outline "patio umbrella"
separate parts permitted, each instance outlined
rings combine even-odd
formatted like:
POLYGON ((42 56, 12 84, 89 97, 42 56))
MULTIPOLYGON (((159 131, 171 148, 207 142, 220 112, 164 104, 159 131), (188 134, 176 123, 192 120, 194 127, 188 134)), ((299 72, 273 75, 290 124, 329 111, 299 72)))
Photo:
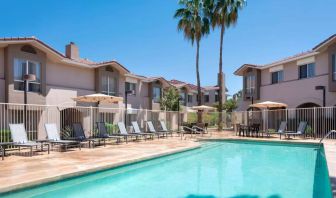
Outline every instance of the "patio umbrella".
POLYGON ((215 109, 217 108, 204 105, 200 105, 202 106, 195 106, 191 107, 191 109, 199 111, 212 110, 217 110, 215 109))
POLYGON ((111 96, 103 94, 92 94, 90 95, 79 96, 75 98, 73 98, 74 101, 79 102, 97 103, 103 102, 108 103, 117 103, 124 100, 123 99, 122 97, 111 96))
POLYGON ((276 102, 268 101, 264 101, 266 102, 257 103, 249 105, 250 107, 265 108, 278 108, 287 107, 287 104, 276 102))
MULTIPOLYGON (((283 103, 274 102, 270 101, 264 101, 266 102, 257 103, 250 105, 250 107, 265 108, 265 109, 274 108, 278 108, 287 107, 287 105, 283 103)), ((267 120, 265 123, 264 121, 264 128, 265 128, 267 132, 268 130, 268 123, 268 119, 265 118, 268 118, 268 111, 265 111, 263 114, 264 120, 267 120)))

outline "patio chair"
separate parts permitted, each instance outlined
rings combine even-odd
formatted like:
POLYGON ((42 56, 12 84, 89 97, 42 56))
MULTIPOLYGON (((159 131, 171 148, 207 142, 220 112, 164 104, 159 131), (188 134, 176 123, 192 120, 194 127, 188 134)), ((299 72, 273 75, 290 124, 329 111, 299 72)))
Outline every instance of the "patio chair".
POLYGON ((167 136, 168 133, 166 132, 160 131, 160 132, 155 130, 154 126, 152 122, 153 121, 147 121, 147 125, 150 133, 156 134, 158 138, 167 136))
POLYGON ((83 127, 81 123, 73 123, 72 126, 73 128, 74 138, 69 138, 69 140, 74 140, 79 141, 83 143, 84 142, 88 142, 89 144, 90 149, 92 144, 92 147, 94 147, 97 141, 100 146, 101 139, 97 138, 87 138, 84 131, 83 127))
POLYGON ((33 152, 33 147, 36 147, 36 150, 39 145, 41 147, 41 151, 43 151, 43 147, 46 146, 47 146, 48 152, 49 155, 50 151, 50 147, 49 143, 34 141, 29 141, 27 135, 24 124, 9 124, 10 129, 11 133, 12 141, 13 139, 13 144, 11 145, 18 147, 20 151, 21 147, 31 148, 30 149, 30 156, 32 156, 33 152))
POLYGON ((164 121, 160 121, 161 129, 163 129, 159 132, 166 132, 171 135, 172 138, 173 136, 173 131, 167 129, 166 125, 164 121))
POLYGON ((272 132, 266 131, 268 132, 265 132, 268 138, 269 137, 270 137, 271 134, 279 134, 280 136, 280 140, 283 133, 284 134, 286 131, 287 126, 287 122, 285 121, 281 121, 280 125, 277 131, 272 132))
POLYGON ((118 122, 118 125, 117 123, 119 130, 120 134, 117 135, 121 136, 124 137, 124 138, 127 144, 128 142, 128 137, 132 137, 130 138, 135 137, 137 141, 139 137, 143 136, 143 135, 135 133, 128 133, 125 125, 123 122, 118 122))
POLYGON ((75 145, 79 147, 79 150, 81 150, 81 143, 80 141, 72 140, 62 140, 60 136, 60 134, 55 123, 47 123, 46 125, 45 123, 45 128, 47 135, 47 139, 49 143, 50 143, 52 148, 53 148, 54 145, 60 145, 64 146, 65 150, 66 152, 69 145, 70 146, 75 145))
POLYGON ((97 128, 98 132, 95 137, 98 138, 100 138, 104 140, 104 146, 105 144, 106 139, 116 139, 118 144, 120 141, 121 137, 117 135, 110 135, 107 130, 106 123, 104 122, 97 122, 96 125, 97 123, 97 128))
MULTIPOLYGON (((306 127, 307 129, 307 122, 305 121, 300 121, 299 125, 297 129, 297 131, 286 131, 281 134, 284 134, 286 138, 287 135, 288 140, 292 134, 293 137, 294 136, 303 136, 304 138, 306 127)), ((280 138, 281 140, 281 135, 280 138)))
POLYGON ((140 128, 137 122, 135 121, 131 122, 131 123, 133 127, 134 133, 140 134, 145 136, 145 140, 147 137, 148 136, 151 138, 149 139, 154 139, 154 134, 152 133, 147 133, 141 132, 140 128))

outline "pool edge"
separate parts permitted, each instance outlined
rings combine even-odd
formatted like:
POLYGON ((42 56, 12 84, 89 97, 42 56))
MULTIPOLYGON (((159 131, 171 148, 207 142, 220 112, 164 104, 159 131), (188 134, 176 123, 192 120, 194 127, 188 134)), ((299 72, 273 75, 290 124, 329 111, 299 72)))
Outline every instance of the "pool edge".
POLYGON ((175 150, 152 155, 124 161, 106 165, 98 167, 91 168, 66 174, 39 179, 34 181, 30 181, 17 184, 6 187, 0 187, 0 196, 1 194, 10 193, 16 191, 22 190, 26 188, 32 187, 47 183, 56 182, 60 180, 67 179, 74 177, 82 176, 83 175, 106 170, 132 164, 157 158, 171 155, 185 152, 200 148, 201 148, 201 144, 193 146, 187 148, 183 148, 175 150))

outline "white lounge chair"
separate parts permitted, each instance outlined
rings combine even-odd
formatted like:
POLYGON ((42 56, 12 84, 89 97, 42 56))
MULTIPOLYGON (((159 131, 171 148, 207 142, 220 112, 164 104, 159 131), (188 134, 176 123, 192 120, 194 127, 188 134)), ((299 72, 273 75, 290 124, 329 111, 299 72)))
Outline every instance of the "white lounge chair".
POLYGON ((151 121, 147 121, 147 125, 150 133, 156 134, 159 139, 161 135, 161 137, 163 137, 167 136, 167 132, 160 132, 156 131, 152 122, 151 121))
POLYGON ((118 125, 117 123, 120 133, 117 135, 123 136, 127 144, 128 140, 128 137, 132 137, 130 138, 135 137, 137 141, 139 136, 140 138, 142 135, 134 133, 132 134, 127 132, 125 124, 122 122, 118 122, 118 125))
POLYGON ((46 125, 45 123, 45 128, 47 135, 47 139, 49 143, 50 143, 52 147, 55 145, 62 145, 65 147, 65 151, 67 151, 68 146, 76 145, 80 148, 78 149, 81 150, 81 143, 80 141, 72 140, 62 140, 60 136, 60 134, 55 123, 47 123, 46 125))
POLYGON ((159 132, 165 132, 171 135, 172 138, 173 135, 173 131, 167 129, 166 125, 164 121, 160 121, 160 123, 162 130, 159 132))
POLYGON ((137 122, 135 121, 134 121, 131 123, 133 127, 134 133, 139 134, 144 136, 146 140, 147 136, 151 137, 150 138, 150 139, 154 139, 154 134, 152 133, 145 133, 141 131, 139 126, 137 122))
POLYGON ((30 148, 30 156, 32 156, 33 152, 33 147, 37 147, 36 148, 39 146, 41 147, 41 151, 43 151, 43 147, 46 146, 47 146, 48 150, 48 155, 50 152, 50 147, 49 143, 46 143, 34 141, 29 141, 27 135, 24 124, 9 124, 11 135, 13 141, 13 145, 19 147, 19 149, 22 147, 26 147, 30 148))

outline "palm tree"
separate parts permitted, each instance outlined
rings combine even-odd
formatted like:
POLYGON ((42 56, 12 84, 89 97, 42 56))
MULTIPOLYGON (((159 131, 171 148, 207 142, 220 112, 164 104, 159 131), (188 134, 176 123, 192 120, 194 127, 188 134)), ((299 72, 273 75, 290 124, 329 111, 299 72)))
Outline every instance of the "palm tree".
POLYGON ((219 92, 219 103, 218 107, 220 114, 219 112, 218 126, 218 130, 222 130, 222 122, 223 114, 222 116, 223 104, 223 94, 224 89, 226 89, 223 85, 223 78, 222 57, 223 41, 225 30, 231 26, 236 24, 238 19, 238 11, 243 8, 246 4, 246 0, 205 0, 205 4, 207 9, 207 15, 211 20, 211 24, 213 28, 218 27, 220 28, 220 43, 219 66, 219 72, 218 76, 219 92))
MULTIPOLYGON (((181 6, 175 13, 174 17, 179 19, 177 27, 179 31, 183 31, 185 39, 192 41, 191 42, 193 46, 196 42, 196 72, 198 96, 197 98, 198 102, 198 105, 202 105, 201 96, 201 89, 199 69, 199 51, 201 38, 210 33, 210 20, 205 16, 205 12, 202 0, 180 0, 179 3, 181 6)), ((199 113, 198 119, 200 122, 201 117, 199 113)))

